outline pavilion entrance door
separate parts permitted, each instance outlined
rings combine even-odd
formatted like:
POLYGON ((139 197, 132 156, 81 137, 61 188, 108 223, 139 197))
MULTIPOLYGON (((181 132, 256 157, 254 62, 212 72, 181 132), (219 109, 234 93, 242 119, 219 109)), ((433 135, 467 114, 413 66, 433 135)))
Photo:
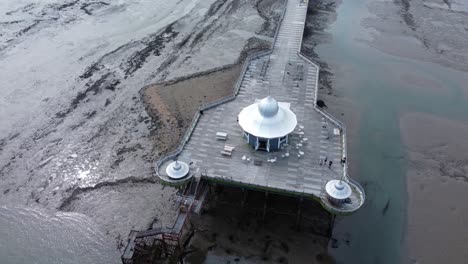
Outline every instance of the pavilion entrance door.
POLYGON ((257 150, 262 150, 269 151, 269 140, 264 138, 258 138, 257 145, 257 150))

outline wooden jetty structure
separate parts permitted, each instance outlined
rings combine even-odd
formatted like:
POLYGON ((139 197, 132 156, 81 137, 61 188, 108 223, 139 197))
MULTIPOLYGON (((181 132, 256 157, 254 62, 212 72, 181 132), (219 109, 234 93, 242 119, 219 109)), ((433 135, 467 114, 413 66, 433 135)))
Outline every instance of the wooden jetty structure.
POLYGON ((142 263, 147 263, 147 260, 151 260, 166 259, 172 256, 177 256, 181 251, 181 247, 191 228, 187 227, 190 214, 199 214, 202 207, 203 203, 207 196, 209 190, 206 182, 203 182, 200 177, 193 177, 189 184, 187 185, 177 193, 177 199, 178 213, 174 225, 170 228, 164 227, 141 231, 132 230, 129 235, 128 241, 121 258, 124 264, 142 263))

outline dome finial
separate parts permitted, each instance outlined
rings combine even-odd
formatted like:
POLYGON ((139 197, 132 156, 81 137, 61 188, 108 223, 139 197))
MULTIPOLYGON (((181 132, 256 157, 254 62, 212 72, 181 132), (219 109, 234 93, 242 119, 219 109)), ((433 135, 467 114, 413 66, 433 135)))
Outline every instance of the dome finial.
POLYGON ((279 108, 278 103, 275 99, 270 96, 267 96, 267 97, 263 99, 259 102, 258 107, 260 114, 265 117, 270 117, 275 116, 278 112, 279 108))

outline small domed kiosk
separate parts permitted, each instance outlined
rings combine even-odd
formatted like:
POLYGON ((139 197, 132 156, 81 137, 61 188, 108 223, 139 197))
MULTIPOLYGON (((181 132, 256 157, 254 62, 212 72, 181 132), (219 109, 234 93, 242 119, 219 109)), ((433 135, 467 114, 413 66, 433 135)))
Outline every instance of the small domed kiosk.
POLYGON ((246 141, 257 150, 275 151, 281 149, 281 146, 288 143, 288 136, 295 128, 297 124, 296 116, 290 109, 290 104, 288 103, 278 102, 270 96, 258 101, 242 109, 238 116, 239 125, 242 127, 246 141))
POLYGON ((344 203, 345 203, 346 199, 350 198, 352 191, 349 185, 349 184, 342 180, 331 180, 329 181, 328 181, 325 187, 327 198, 332 204, 336 205, 340 205, 344 203))
POLYGON ((189 172, 189 166, 184 162, 176 160, 169 164, 166 169, 166 173, 168 177, 174 180, 178 180, 183 178, 187 176, 189 172))

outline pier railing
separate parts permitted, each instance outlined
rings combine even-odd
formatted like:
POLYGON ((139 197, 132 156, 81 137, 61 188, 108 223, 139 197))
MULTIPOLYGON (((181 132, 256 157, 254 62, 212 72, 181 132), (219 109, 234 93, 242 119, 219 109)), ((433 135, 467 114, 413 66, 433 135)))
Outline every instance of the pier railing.
MULTIPOLYGON (((347 155, 348 157, 347 148, 347 133, 345 124, 340 121, 332 115, 319 107, 318 108, 317 102, 318 98, 319 80, 320 66, 307 57, 306 55, 302 54, 301 46, 296 54, 301 58, 315 67, 317 77, 315 81, 314 102, 314 109, 318 112, 328 120, 336 125, 340 129, 342 136, 342 158, 345 158, 346 161, 343 165, 343 178, 352 186, 357 189, 357 194, 360 198, 359 203, 361 203, 357 206, 356 210, 364 203, 365 199, 365 192, 362 186, 356 181, 349 177, 348 172, 348 168, 347 155)), ((304 16, 304 25, 303 29, 305 28, 307 16, 304 16)), ((303 34, 301 34, 301 38, 299 43, 303 44, 303 34)), ((320 197, 323 201, 323 196, 321 193, 320 197)))
MULTIPOLYGON (((340 130, 342 134, 342 158, 348 157, 347 156, 347 144, 346 139, 347 135, 346 131, 346 127, 343 123, 333 116, 324 110, 323 110, 317 106, 318 93, 318 89, 319 85, 318 84, 320 67, 310 59, 303 55, 301 51, 299 51, 298 56, 314 66, 316 69, 316 77, 317 75, 315 86, 316 87, 314 93, 314 109, 322 115, 328 120, 337 126, 340 130)), ((343 171, 345 179, 346 178, 348 178, 347 169, 347 163, 346 164, 345 162, 343 171)))
MULTIPOLYGON (((328 120, 335 124, 341 131, 342 135, 342 158, 347 158, 347 143, 346 139, 347 135, 346 131, 346 127, 343 123, 333 116, 324 110, 323 110, 317 106, 318 93, 319 85, 319 80, 320 66, 314 62, 302 53, 302 45, 297 52, 298 56, 315 67, 316 71, 316 75, 314 97, 314 109, 322 115, 328 120)), ((343 177, 348 180, 348 166, 346 161, 343 169, 343 177)), ((304 25, 299 43, 303 44, 303 33, 306 23, 307 14, 305 15, 303 21, 304 25)), ((305 3, 308 1, 304 1, 305 3)))

